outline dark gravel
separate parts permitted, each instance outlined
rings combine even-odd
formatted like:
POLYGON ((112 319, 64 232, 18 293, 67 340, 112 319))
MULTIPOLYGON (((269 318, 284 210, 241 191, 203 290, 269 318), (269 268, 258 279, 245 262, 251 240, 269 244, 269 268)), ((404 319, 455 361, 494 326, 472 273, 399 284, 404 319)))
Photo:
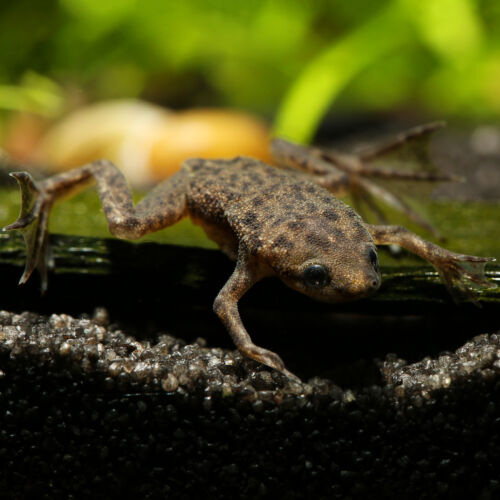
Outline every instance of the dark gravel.
POLYGON ((500 463, 500 335, 480 335, 453 352, 412 364, 390 356, 379 365, 384 382, 357 390, 343 390, 328 380, 316 378, 300 385, 243 358, 234 350, 206 349, 201 339, 189 346, 167 335, 160 335, 157 342, 138 341, 108 324, 106 310, 98 310, 94 319, 0 312, 0 497, 5 498, 197 498, 367 498, 497 498, 500 493, 498 470, 500 463))

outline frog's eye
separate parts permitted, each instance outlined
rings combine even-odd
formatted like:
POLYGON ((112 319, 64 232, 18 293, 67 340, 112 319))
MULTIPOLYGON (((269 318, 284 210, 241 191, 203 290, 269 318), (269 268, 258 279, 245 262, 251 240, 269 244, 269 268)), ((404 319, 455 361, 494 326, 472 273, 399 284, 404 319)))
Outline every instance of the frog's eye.
POLYGON ((370 261, 374 269, 378 272, 379 268, 379 262, 377 254, 375 250, 374 249, 370 249, 368 255, 370 261))
POLYGON ((306 268, 303 274, 303 279, 306 285, 310 287, 317 288, 323 287, 329 283, 330 279, 329 274, 327 270, 323 266, 318 264, 314 264, 306 268))

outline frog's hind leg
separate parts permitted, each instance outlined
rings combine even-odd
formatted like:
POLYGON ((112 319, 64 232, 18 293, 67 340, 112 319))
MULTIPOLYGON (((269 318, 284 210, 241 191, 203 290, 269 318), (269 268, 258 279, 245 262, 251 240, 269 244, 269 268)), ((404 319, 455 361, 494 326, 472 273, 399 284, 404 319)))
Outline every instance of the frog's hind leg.
POLYGON ((418 225, 426 230, 438 239, 443 240, 444 238, 440 231, 427 220, 414 210, 399 196, 376 184, 363 179, 357 179, 356 184, 356 191, 360 194, 355 194, 358 199, 358 204, 365 203, 378 219, 379 224, 386 224, 387 220, 384 213, 375 200, 380 200, 403 214, 418 225))
MULTIPOLYGON (((427 137, 433 132, 443 126, 442 121, 413 128, 382 144, 358 154, 345 154, 320 148, 296 145, 281 139, 275 139, 271 146, 273 157, 278 166, 295 169, 310 175, 312 180, 327 189, 335 195, 339 196, 349 192, 359 207, 365 204, 381 224, 385 223, 385 216, 376 201, 380 201, 400 212, 438 238, 443 238, 438 230, 413 209, 394 191, 381 186, 377 181, 399 180, 404 181, 429 182, 458 181, 457 177, 436 171, 413 171, 376 167, 370 163, 398 150, 408 143, 427 137)), ((423 162, 430 163, 424 157, 423 162)))
MULTIPOLYGON (((359 154, 359 158, 364 162, 368 162, 384 156, 402 147, 412 141, 427 137, 436 131, 445 127, 446 123, 443 121, 437 121, 416 126, 399 134, 392 138, 382 143, 365 149, 359 154)), ((384 172, 388 172, 385 169, 384 172)))
POLYGON ((48 224, 51 207, 56 201, 90 185, 96 183, 111 233, 122 238, 134 239, 172 224, 184 216, 186 212, 184 181, 186 172, 181 171, 165 181, 152 191, 134 208, 132 197, 123 175, 115 165, 108 161, 101 160, 38 182, 34 181, 30 174, 25 172, 16 172, 11 174, 20 185, 22 196, 22 204, 19 219, 2 229, 7 230, 19 230, 23 235, 26 245, 26 265, 19 284, 25 283, 36 267, 40 270, 42 283, 42 293, 47 289, 47 270, 51 264, 50 251, 48 243, 48 224))
POLYGON ((494 258, 471 256, 454 253, 423 239, 400 226, 388 226, 366 225, 376 244, 387 245, 396 244, 423 258, 432 264, 438 272, 442 280, 455 300, 461 300, 466 299, 474 301, 475 293, 484 288, 496 288, 496 285, 486 278, 484 270, 486 264, 495 260, 494 258))

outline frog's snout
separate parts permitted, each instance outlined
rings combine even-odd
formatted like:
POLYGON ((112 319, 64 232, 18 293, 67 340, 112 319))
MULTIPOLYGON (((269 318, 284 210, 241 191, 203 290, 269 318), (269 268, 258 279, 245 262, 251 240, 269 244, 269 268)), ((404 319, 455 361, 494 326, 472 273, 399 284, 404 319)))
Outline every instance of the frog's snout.
POLYGON ((340 285, 334 285, 336 291, 347 299, 356 299, 368 296, 375 292, 380 287, 381 281, 381 276, 377 273, 373 272, 356 279, 350 279, 347 283, 340 285))

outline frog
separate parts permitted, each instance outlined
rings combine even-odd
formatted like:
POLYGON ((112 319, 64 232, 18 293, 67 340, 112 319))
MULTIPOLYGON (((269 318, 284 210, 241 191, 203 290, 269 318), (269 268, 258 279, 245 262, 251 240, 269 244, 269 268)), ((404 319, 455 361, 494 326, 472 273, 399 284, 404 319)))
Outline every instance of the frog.
POLYGON ((431 231, 433 227, 405 205, 399 197, 374 183, 372 178, 387 177, 408 180, 442 181, 451 179, 450 175, 432 172, 412 172, 371 167, 369 161, 414 139, 432 133, 441 124, 426 124, 409 130, 363 154, 342 154, 321 148, 301 145, 279 138, 271 141, 272 165, 247 156, 224 159, 191 158, 185 161, 179 171, 159 184, 134 206, 131 192, 121 171, 111 161, 101 160, 37 181, 27 172, 12 172, 21 189, 22 201, 19 219, 2 229, 22 232, 26 245, 26 265, 19 284, 25 283, 36 268, 40 271, 43 292, 47 287, 48 269, 53 266, 48 240, 48 221, 53 203, 95 183, 110 233, 118 238, 132 240, 173 225, 188 215, 235 263, 235 269, 216 297, 212 307, 241 353, 297 381, 297 377, 287 369, 279 354, 254 344, 240 317, 237 303, 253 285, 264 278, 276 276, 287 286, 314 299, 329 303, 343 303, 367 297, 380 287, 381 281, 377 245, 398 245, 431 263, 453 296, 473 299, 477 289, 495 286, 485 276, 485 266, 492 258, 454 253, 398 225, 368 223, 351 207, 338 198, 337 194, 347 190, 379 196, 431 231))

